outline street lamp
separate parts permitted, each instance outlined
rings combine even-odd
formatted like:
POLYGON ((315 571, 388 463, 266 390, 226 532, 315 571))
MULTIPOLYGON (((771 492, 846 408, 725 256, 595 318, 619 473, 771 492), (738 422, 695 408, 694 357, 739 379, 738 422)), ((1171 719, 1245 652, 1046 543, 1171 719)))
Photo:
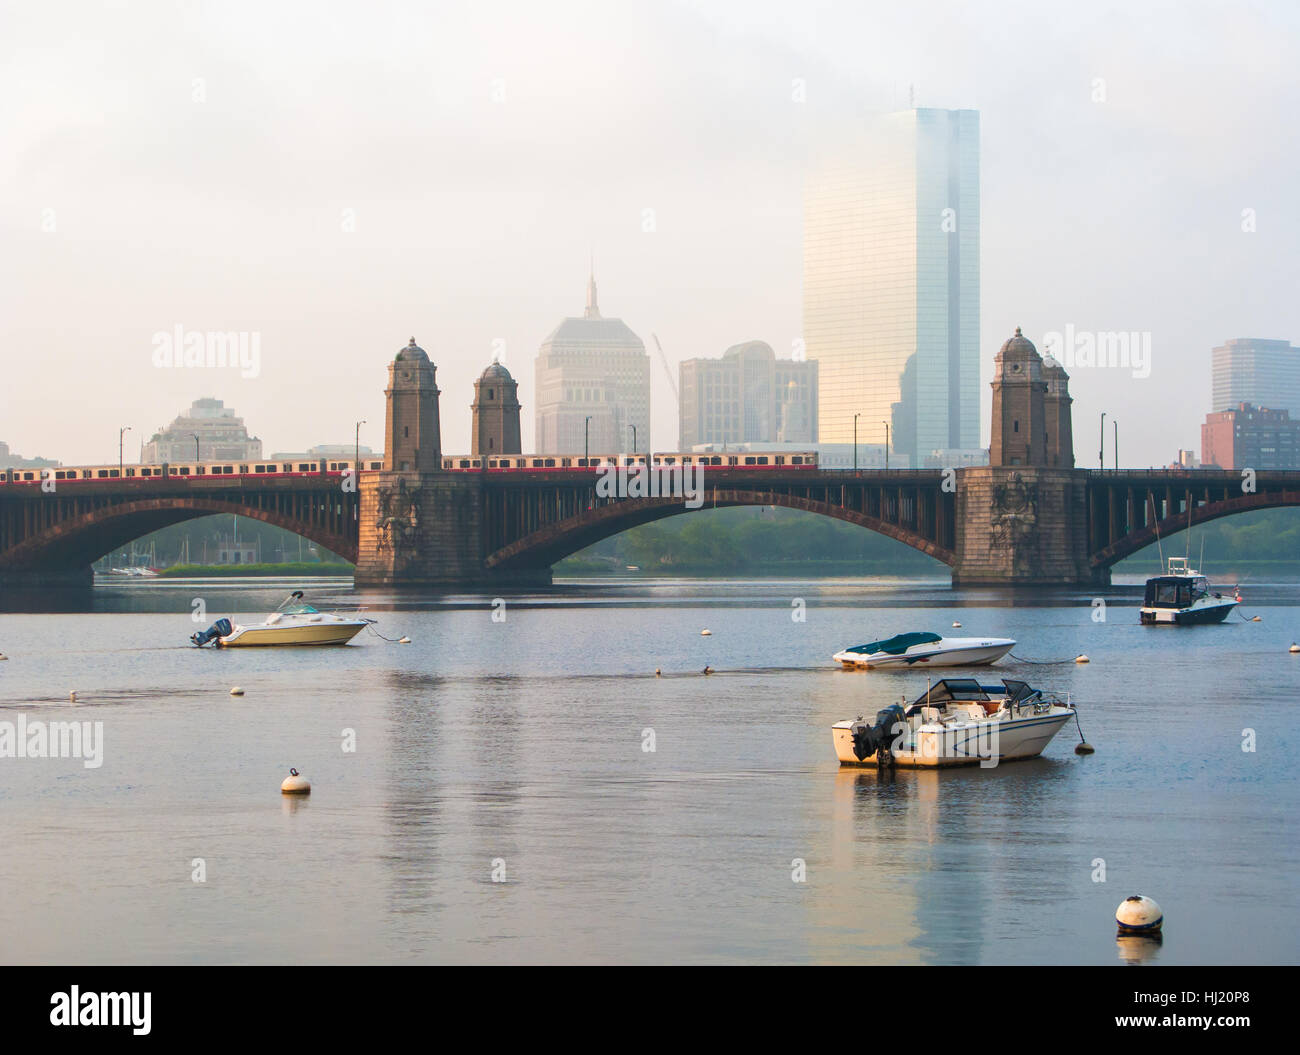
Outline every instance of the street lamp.
POLYGON ((1118 471, 1118 425, 1117 421, 1113 420, 1114 437, 1113 458, 1113 471, 1118 471))
POLYGON ((196 469, 197 467, 197 463, 201 460, 200 453, 200 440, 198 434, 192 434, 196 445, 196 469))
POLYGON ((123 439, 125 431, 130 431, 131 426, 124 426, 119 429, 119 479, 123 477, 123 439))
POLYGON ((589 447, 589 424, 591 420, 591 416, 586 416, 584 424, 584 464, 590 468, 589 447))
POLYGON ((857 422, 861 414, 856 412, 853 417, 854 425, 854 438, 853 461, 853 467, 855 474, 858 469, 858 462, 857 458, 858 452, 858 431, 857 422))
POLYGON ((885 468, 888 472, 889 464, 890 434, 890 424, 886 421, 881 421, 885 428, 885 468))
POLYGON ((360 472, 359 453, 359 430, 361 425, 366 423, 365 419, 357 422, 355 428, 354 464, 354 467, 358 473, 360 472))
POLYGON ((637 447, 636 426, 632 424, 628 426, 631 428, 633 437, 632 452, 634 459, 637 452, 637 447))
POLYGON ((1104 470, 1104 424, 1107 414, 1102 411, 1101 416, 1099 454, 1099 469, 1104 470))

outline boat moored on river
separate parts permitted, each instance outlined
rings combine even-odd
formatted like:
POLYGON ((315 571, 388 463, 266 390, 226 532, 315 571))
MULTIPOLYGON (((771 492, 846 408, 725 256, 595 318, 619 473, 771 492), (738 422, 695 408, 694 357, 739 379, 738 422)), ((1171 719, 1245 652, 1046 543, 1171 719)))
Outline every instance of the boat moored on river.
POLYGON ((920 665, 931 667, 982 666, 994 663, 1016 645, 1015 640, 998 638, 945 638, 930 632, 913 632, 844 649, 831 657, 846 669, 872 669, 905 668, 920 665))
POLYGON ((322 611, 303 601, 303 591, 294 591, 264 622, 246 626, 233 624, 227 619, 221 619, 206 631, 192 635, 191 640, 198 647, 212 642, 219 648, 295 645, 341 645, 347 643, 364 628, 376 620, 358 616, 346 616, 322 611))
POLYGON ((1140 623, 1151 625, 1191 625, 1221 623, 1240 601, 1236 586, 1211 587, 1207 577, 1190 566, 1187 558, 1169 557, 1167 574, 1149 578, 1146 583, 1143 605, 1140 610, 1140 623), (1231 592, 1232 596, 1224 597, 1224 591, 1231 592))
POLYGON ((1022 681, 1004 678, 999 684, 983 684, 973 679, 948 678, 931 685, 911 704, 894 704, 878 712, 873 723, 861 717, 832 725, 834 747, 841 766, 930 768, 982 764, 986 769, 1001 762, 1038 756, 1065 723, 1077 713, 1067 696, 1034 688, 1022 681))

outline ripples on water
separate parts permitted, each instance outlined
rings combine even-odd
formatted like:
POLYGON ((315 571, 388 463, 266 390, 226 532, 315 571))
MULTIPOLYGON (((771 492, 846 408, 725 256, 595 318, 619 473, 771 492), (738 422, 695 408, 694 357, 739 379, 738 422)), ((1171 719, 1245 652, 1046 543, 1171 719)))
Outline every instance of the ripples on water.
POLYGON ((907 962, 1296 962, 1300 940, 1276 921, 1296 919, 1296 722, 1300 588, 1291 583, 1249 587, 1244 608, 1264 621, 1180 630, 1137 626, 1138 585, 1108 589, 1106 622, 1094 622, 1091 593, 952 590, 942 582, 687 582, 571 583, 507 600, 505 622, 493 622, 490 596, 402 597, 319 583, 309 598, 368 609, 398 646, 364 633, 347 649, 194 650, 191 599, 205 598, 204 627, 220 615, 261 618, 287 590, 224 582, 98 588, 88 603, 46 594, 37 614, 0 614, 0 719, 103 721, 105 764, 93 771, 74 760, 0 760, 0 807, 8 842, 0 863, 0 919, 7 960, 22 962, 652 961, 907 962), (1002 662, 995 672, 1071 692, 1096 755, 1076 757, 1068 726, 1039 760, 941 773, 841 771, 830 744, 829 724, 924 690, 920 674, 838 672, 828 661, 838 647, 911 629, 1017 637, 1016 655, 1043 662, 1089 653, 1091 665, 1002 662), (1116 945, 1112 911, 1131 892, 1156 896, 1169 920, 1163 946, 1116 945), (282 799, 277 785, 293 764, 314 782, 310 799, 282 799), (204 859, 207 882, 191 882, 194 858, 204 859), (806 861, 806 883, 792 882, 793 860, 806 861), (1254 729, 1257 751, 1241 751, 1244 729, 1254 729), (792 621, 794 599, 806 601, 806 622, 792 621))

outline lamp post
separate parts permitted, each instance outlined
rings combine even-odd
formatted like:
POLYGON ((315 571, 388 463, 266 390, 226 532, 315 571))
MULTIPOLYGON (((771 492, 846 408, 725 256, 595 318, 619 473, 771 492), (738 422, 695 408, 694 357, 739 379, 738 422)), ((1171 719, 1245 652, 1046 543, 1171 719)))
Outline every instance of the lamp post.
POLYGON ((359 475, 360 471, 359 456, 359 430, 361 425, 366 423, 366 419, 356 422, 355 431, 354 458, 354 468, 359 475))
POLYGON ((634 462, 637 451, 637 432, 636 427, 633 423, 628 426, 631 428, 633 440, 632 445, 632 451, 634 462))
POLYGON ((889 464, 890 434, 890 427, 888 421, 881 421, 885 428, 885 468, 888 472, 889 464))
POLYGON ((1118 423, 1113 419, 1114 438, 1113 455, 1113 471, 1118 471, 1118 423))
POLYGON ((858 453, 858 418, 862 415, 856 412, 853 417, 854 427, 853 465, 854 472, 856 473, 858 469, 858 461, 857 457, 858 453))
POLYGON ((1107 414, 1102 411, 1101 416, 1099 455, 1099 469, 1104 470, 1104 424, 1107 414))
POLYGON ((119 480, 123 475, 123 439, 125 431, 130 431, 131 426, 124 426, 119 429, 119 480))
POLYGON ((198 434, 192 434, 196 445, 196 469, 197 467, 197 463, 201 460, 200 453, 200 440, 198 434))
POLYGON ((588 468, 590 464, 589 453, 589 424, 592 416, 586 416, 584 424, 584 463, 588 468))

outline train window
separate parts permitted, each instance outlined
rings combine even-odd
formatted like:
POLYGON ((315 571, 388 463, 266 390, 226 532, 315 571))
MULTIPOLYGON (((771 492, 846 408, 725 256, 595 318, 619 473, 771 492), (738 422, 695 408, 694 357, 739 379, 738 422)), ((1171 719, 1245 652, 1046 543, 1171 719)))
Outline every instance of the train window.
MULTIPOLYGON (((249 465, 240 465, 238 470, 240 475, 244 475, 248 474, 249 470, 249 465)), ((232 471, 229 467, 227 471, 232 471)))
POLYGON ((34 479, 34 473, 28 472, 23 475, 22 479, 29 481, 34 479))
POLYGON ((799 456, 791 456, 791 465, 799 465, 803 464, 803 459, 799 456))
POLYGON ((311 470, 311 466, 306 463, 300 463, 298 466, 298 472, 308 472, 311 470))
POLYGON ((781 465, 785 464, 785 456, 776 456, 773 464, 781 465))
POLYGON ((554 458, 546 458, 545 461, 545 466, 549 468, 550 467, 555 467, 556 462, 554 458))
POLYGON ((467 469, 471 467, 471 463, 469 459, 461 459, 459 462, 459 467, 463 469, 467 469))
POLYGON ((382 469, 382 462, 376 461, 370 463, 370 470, 378 470, 382 469))
POLYGON ((532 467, 536 468, 543 467, 543 460, 538 458, 532 460, 532 467))
POLYGON ((561 461, 561 466, 566 468, 571 467, 572 461, 570 458, 562 458, 561 461))

